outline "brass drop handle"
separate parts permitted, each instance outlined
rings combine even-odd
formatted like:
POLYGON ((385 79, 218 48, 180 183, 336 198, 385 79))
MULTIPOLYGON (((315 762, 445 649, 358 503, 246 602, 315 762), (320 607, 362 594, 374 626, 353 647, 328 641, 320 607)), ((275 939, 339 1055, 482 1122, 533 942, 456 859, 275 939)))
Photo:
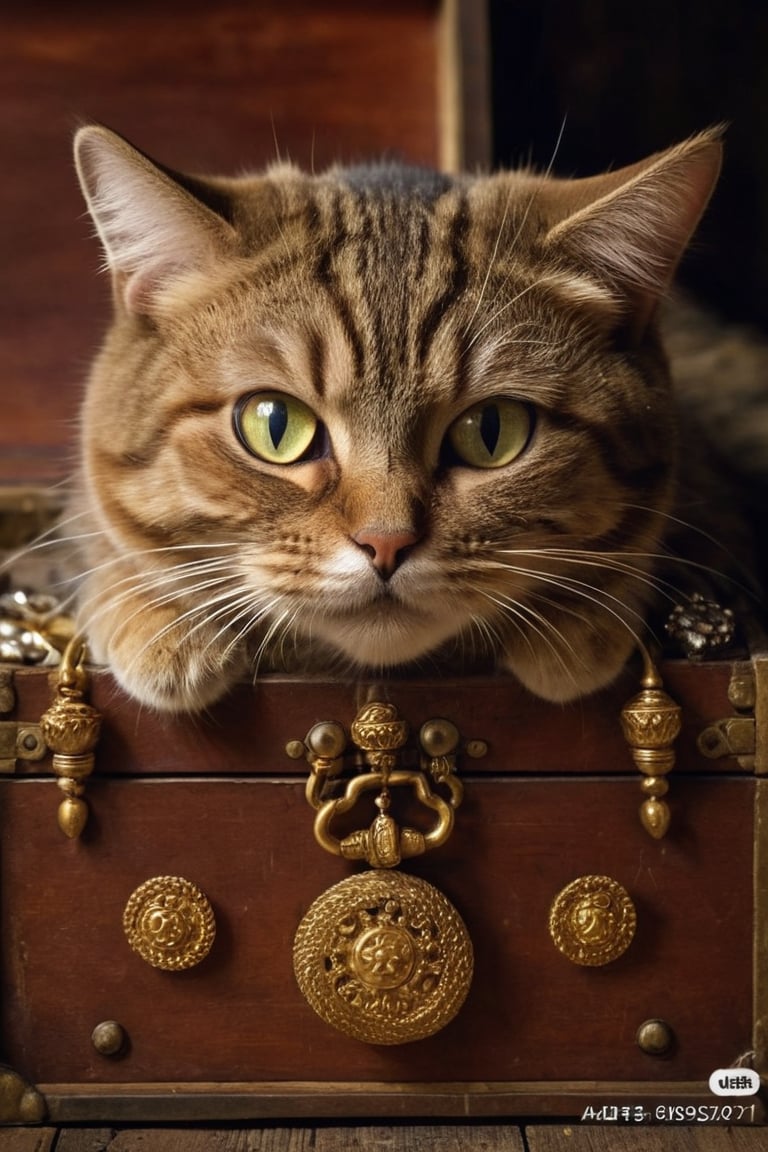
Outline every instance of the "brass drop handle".
POLYGON ((329 852, 350 860, 365 860, 374 868, 395 868, 402 859, 420 855, 445 843, 453 830, 454 822, 454 806, 432 791, 426 778, 421 772, 398 770, 387 774, 385 785, 381 773, 368 773, 349 780, 344 796, 320 804, 314 825, 314 834, 318 843, 329 852), (388 812, 390 801, 390 788, 410 784, 421 803, 437 813, 437 822, 431 830, 424 833, 409 827, 399 827, 388 812), (353 808, 363 793, 378 789, 380 793, 375 802, 380 811, 369 828, 356 831, 341 840, 332 833, 331 826, 334 820, 353 808))
POLYGON ((394 868, 404 859, 420 855, 445 843, 453 830, 455 810, 463 799, 463 787, 455 772, 455 752, 460 740, 458 729, 450 721, 432 720, 423 725, 419 735, 426 771, 397 768, 398 754, 408 737, 408 727, 392 705, 376 702, 362 708, 351 725, 351 737, 371 770, 349 780, 342 796, 324 800, 325 784, 340 773, 347 740, 344 728, 335 721, 320 722, 311 729, 304 742, 312 768, 306 786, 306 800, 317 812, 313 832, 319 845, 332 854, 351 860, 364 860, 374 868, 394 868), (437 814, 436 824, 427 833, 408 827, 400 827, 389 813, 392 787, 411 786, 420 803, 437 814), (380 792, 374 803, 380 811, 368 828, 360 829, 341 839, 331 829, 335 820, 353 809, 362 795, 374 789, 380 792), (432 790, 428 776, 448 792, 447 799, 432 790))

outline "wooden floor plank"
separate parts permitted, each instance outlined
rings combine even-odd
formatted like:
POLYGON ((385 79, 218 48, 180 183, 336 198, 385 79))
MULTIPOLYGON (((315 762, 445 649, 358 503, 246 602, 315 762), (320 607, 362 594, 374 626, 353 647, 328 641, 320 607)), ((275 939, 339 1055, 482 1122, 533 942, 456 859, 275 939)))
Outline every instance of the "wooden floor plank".
POLYGON ((0 1130, 0 1152, 52 1152, 56 1135, 56 1128, 42 1128, 28 1129, 20 1128, 0 1130))
POLYGON ((701 1125, 696 1127, 660 1126, 623 1127, 611 1124, 600 1126, 532 1126, 524 1129, 529 1152, 669 1152, 673 1147, 675 1152, 762 1152, 768 1145, 768 1132, 765 1128, 744 1126, 730 1128, 701 1125))
POLYGON ((523 1152, 527 1145, 528 1152, 669 1152, 671 1147, 677 1152, 762 1152, 768 1145, 768 1129, 759 1127, 620 1126, 534 1125, 525 1128, 525 1141, 517 1126, 492 1125, 409 1125, 395 1126, 213 1129, 201 1128, 163 1128, 114 1130, 107 1128, 65 1128, 57 1132, 54 1128, 0 1130, 0 1152, 523 1152))
MULTIPOLYGON (((508 1125, 404 1125, 394 1126, 219 1129, 181 1128, 126 1129, 115 1132, 108 1129, 70 1128, 62 1130, 54 1152, 452 1152, 524 1152, 524 1144, 519 1128, 508 1125)), ((25 1145, 7 1150, 0 1135, 0 1152, 53 1152, 53 1149, 25 1145)))
POLYGON ((201 1129, 174 1128, 170 1129, 140 1129, 124 1130, 116 1134, 105 1152, 307 1152, 315 1147, 312 1142, 313 1130, 308 1128, 201 1129))
MULTIPOLYGON (((68 1128, 60 1130, 58 1141, 55 1146, 55 1152, 107 1152, 111 1145, 115 1132, 113 1128, 68 1128)), ((2 1152, 6 1151, 1 1144, 2 1152)))
POLYGON ((472 1126, 454 1125, 404 1126, 326 1128, 317 1130, 315 1134, 314 1152, 523 1152, 524 1146, 520 1129, 506 1125, 472 1126))

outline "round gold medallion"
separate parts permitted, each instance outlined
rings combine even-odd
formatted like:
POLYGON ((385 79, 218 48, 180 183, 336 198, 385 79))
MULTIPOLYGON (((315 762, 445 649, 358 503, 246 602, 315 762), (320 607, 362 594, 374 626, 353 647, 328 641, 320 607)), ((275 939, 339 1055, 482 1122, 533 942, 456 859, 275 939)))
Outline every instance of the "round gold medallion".
POLYGON ((375 870, 343 880, 317 898, 300 924, 294 943, 294 968, 299 987, 312 1008, 326 1022, 347 1035, 367 1043, 393 1045, 425 1038, 440 1030, 457 1014, 465 999, 472 979, 473 957, 471 941, 461 917, 444 895, 423 880, 398 872, 375 870))
POLYGON ((627 892, 618 882, 607 876, 585 876, 573 881, 560 892, 553 902, 549 916, 549 932, 556 946, 569 960, 579 965, 592 966, 605 965, 618 958, 630 945, 636 929, 636 913, 634 905, 627 892))
POLYGON ((133 892, 127 903, 123 917, 123 925, 129 944, 138 955, 153 967, 171 971, 180 971, 197 965, 208 955, 214 940, 216 927, 214 915, 208 899, 199 887, 186 879, 166 876, 149 879, 133 892))

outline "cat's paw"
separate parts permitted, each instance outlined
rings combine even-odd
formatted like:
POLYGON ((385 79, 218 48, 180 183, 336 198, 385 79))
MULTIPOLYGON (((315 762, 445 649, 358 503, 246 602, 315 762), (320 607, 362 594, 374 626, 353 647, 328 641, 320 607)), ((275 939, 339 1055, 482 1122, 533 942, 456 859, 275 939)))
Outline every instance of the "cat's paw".
POLYGON ((97 663, 106 665, 122 688, 133 698, 150 708, 167 712, 192 713, 201 711, 219 700, 247 670, 247 658, 240 645, 233 646, 231 634, 208 622, 198 623, 190 627, 170 608, 145 607, 132 613, 123 607, 119 620, 108 614, 96 615, 85 628, 90 658, 97 663))
POLYGON ((559 642, 551 640, 546 646, 539 641, 538 646, 521 644, 517 647, 509 646, 500 656, 500 663, 518 679, 523 686, 537 697, 553 703, 565 703, 598 692, 617 679, 635 648, 637 642, 634 636, 621 628, 601 630, 582 628, 570 628, 567 640, 564 629, 559 630, 559 642))

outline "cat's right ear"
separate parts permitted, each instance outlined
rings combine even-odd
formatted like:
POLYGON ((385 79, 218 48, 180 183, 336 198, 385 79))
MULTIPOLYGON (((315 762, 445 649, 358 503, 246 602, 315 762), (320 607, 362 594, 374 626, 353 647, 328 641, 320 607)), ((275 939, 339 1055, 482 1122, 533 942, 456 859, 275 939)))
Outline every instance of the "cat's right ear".
POLYGON ((221 215, 210 208, 179 182, 112 131, 100 126, 85 126, 76 133, 74 144, 75 162, 83 193, 102 244, 115 287, 116 303, 133 313, 151 315, 162 307, 163 294, 169 286, 192 274, 203 272, 234 247, 235 231, 221 215))

